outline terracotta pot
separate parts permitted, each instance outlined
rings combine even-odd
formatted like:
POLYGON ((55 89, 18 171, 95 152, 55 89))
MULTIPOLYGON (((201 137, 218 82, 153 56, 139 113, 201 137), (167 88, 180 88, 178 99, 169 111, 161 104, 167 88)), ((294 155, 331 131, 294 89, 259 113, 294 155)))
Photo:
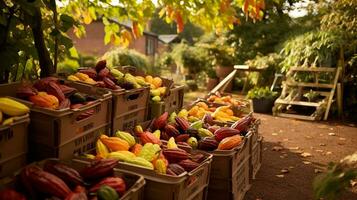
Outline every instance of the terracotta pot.
POLYGON ((224 78, 232 72, 234 68, 232 67, 234 66, 228 66, 230 67, 226 66, 224 67, 220 66, 216 66, 216 69, 215 69, 217 77, 222 78, 224 78))
POLYGON ((218 79, 216 78, 207 78, 207 90, 209 91, 213 89, 218 83, 218 79))

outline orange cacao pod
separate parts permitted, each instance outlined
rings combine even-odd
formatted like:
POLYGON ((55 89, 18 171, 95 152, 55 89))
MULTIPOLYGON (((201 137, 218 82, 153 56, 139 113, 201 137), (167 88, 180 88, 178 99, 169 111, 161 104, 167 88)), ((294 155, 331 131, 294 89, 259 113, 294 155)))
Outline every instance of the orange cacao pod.
POLYGON ((142 143, 143 144, 150 143, 154 144, 158 144, 161 145, 161 143, 160 139, 159 139, 152 134, 152 133, 146 131, 144 132, 139 134, 140 140, 142 143))
POLYGON ((228 150, 233 149, 233 148, 238 146, 242 141, 242 136, 238 135, 234 135, 234 136, 224 138, 219 144, 218 147, 219 150, 228 150))
POLYGON ((100 139, 107 147, 113 151, 128 151, 129 149, 129 143, 124 140, 117 137, 101 137, 100 139))
POLYGON ((58 99, 54 96, 53 95, 49 95, 46 93, 41 92, 37 95, 36 95, 29 97, 30 101, 36 105, 42 107, 47 108, 51 108, 56 109, 59 105, 58 99))

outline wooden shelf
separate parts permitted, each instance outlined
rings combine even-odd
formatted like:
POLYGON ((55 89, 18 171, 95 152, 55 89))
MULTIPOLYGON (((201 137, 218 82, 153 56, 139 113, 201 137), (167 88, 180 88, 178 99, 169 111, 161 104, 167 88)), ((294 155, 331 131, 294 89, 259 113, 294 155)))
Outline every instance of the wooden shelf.
POLYGON ((317 107, 321 106, 324 102, 314 102, 298 101, 289 101, 281 99, 277 99, 275 102, 275 104, 282 104, 295 105, 304 106, 317 107))
POLYGON ((290 81, 286 81, 282 83, 288 86, 301 87, 306 87, 323 88, 327 88, 331 89, 334 88, 334 84, 328 84, 314 83, 300 82, 290 81))
POLYGON ((327 67, 291 67, 290 70, 293 71, 314 72, 334 72, 338 69, 335 68, 327 67))

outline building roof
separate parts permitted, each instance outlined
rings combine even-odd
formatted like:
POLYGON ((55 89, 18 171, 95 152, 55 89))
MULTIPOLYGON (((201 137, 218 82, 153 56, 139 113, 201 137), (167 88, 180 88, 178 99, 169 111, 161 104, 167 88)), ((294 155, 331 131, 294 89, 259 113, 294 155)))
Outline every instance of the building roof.
POLYGON ((162 42, 166 44, 168 44, 172 42, 177 38, 178 38, 178 35, 176 34, 164 34, 162 35, 158 35, 158 39, 162 42))
MULTIPOLYGON (((132 29, 131 22, 130 20, 119 21, 116 19, 113 18, 109 19, 109 21, 114 22, 120 25, 121 26, 126 27, 126 28, 131 30, 132 29)), ((143 33, 143 34, 152 36, 157 37, 158 37, 158 35, 152 32, 144 30, 143 33)))

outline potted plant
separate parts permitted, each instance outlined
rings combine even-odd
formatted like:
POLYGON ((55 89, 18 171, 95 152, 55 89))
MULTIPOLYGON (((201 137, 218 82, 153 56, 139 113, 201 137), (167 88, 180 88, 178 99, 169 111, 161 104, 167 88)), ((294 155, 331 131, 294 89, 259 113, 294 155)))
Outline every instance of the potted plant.
POLYGON ((270 113, 272 112, 272 108, 274 104, 274 102, 277 97, 277 92, 272 91, 267 87, 255 87, 248 92, 247 97, 247 98, 252 100, 253 107, 253 111, 255 112, 262 113, 270 113))
POLYGON ((213 89, 218 83, 219 81, 217 76, 215 70, 212 69, 214 68, 210 68, 206 71, 207 77, 207 90, 209 91, 213 89))

